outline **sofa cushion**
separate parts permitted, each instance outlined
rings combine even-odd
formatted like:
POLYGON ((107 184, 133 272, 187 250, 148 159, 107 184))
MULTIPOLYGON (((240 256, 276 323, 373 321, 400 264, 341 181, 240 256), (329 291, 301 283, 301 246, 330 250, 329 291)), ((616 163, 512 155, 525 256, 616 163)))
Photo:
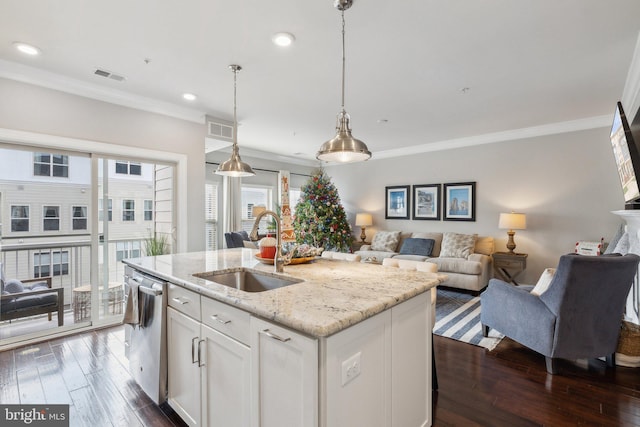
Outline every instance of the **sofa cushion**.
POLYGON ((444 273, 455 273, 473 275, 479 275, 483 272, 482 263, 475 261, 471 261, 460 258, 452 258, 441 257, 437 258, 429 258, 429 262, 438 265, 438 271, 444 273))
POLYGON ((472 253, 474 253, 475 243, 477 238, 477 234, 471 234, 473 235, 448 232, 444 232, 442 244, 440 253, 440 257, 449 258, 467 258, 472 253))
POLYGON ((400 231, 378 231, 374 236, 371 243, 371 250, 377 251, 395 252, 398 246, 400 235, 400 231))
POLYGON ((11 280, 7 280, 4 287, 4 291, 13 294, 17 293, 21 293, 25 290, 24 289, 23 283, 16 279, 9 279, 11 280))
POLYGON ((381 251, 373 251, 356 251, 355 254, 359 255, 362 262, 373 262, 380 263, 386 258, 393 257, 398 254, 397 252, 381 251))
POLYGON ((420 261, 421 262, 430 259, 430 257, 426 256, 419 255, 403 254, 393 255, 393 259, 402 260, 420 261))
POLYGON ((435 241, 433 239, 415 238, 406 238, 403 242, 399 252, 402 255, 418 255, 427 257, 431 255, 435 241))

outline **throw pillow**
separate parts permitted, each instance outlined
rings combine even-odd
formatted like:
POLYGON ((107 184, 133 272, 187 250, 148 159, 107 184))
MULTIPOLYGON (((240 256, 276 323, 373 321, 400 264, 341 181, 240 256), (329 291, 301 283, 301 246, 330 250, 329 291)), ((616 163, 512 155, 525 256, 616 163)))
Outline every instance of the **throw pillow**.
POLYGON ((430 256, 432 252, 433 248, 435 242, 434 239, 414 238, 406 238, 403 242, 402 246, 400 250, 400 254, 407 255, 411 255, 430 256))
POLYGON ((556 270, 555 268, 546 268, 543 272, 535 286, 530 292, 531 294, 539 296, 543 293, 548 289, 555 274, 556 270))
POLYGON ((400 236, 400 231, 378 231, 374 236, 371 245, 371 250, 376 251, 395 252, 399 242, 400 236))
POLYGON ((471 234, 473 235, 445 232, 443 236, 442 246, 440 254, 442 258, 448 257, 453 258, 462 258, 466 259, 470 254, 474 253, 475 242, 477 238, 477 234, 471 234))
POLYGON ((24 287, 22 283, 19 280, 15 279, 11 279, 5 282, 4 291, 11 293, 11 294, 20 293, 24 291, 24 287))

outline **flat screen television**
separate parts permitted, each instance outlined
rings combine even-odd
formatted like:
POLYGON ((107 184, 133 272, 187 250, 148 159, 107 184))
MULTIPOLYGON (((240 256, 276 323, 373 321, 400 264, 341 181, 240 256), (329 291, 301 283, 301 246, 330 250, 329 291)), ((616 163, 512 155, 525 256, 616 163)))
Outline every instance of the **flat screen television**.
POLYGON ((640 189, 638 185, 638 177, 640 177, 640 152, 635 142, 628 122, 621 103, 618 101, 614 116, 610 137, 611 142, 618 172, 623 192, 625 204, 625 209, 640 209, 640 189))

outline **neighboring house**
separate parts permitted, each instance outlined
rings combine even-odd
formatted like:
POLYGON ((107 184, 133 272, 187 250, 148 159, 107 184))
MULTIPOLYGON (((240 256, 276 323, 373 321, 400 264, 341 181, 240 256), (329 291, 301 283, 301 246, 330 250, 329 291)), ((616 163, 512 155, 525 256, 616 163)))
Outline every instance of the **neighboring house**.
MULTIPOLYGON (((91 160, 87 157, 51 152, 29 151, 0 148, 0 219, 3 250, 2 258, 7 276, 21 278, 53 276, 55 286, 65 286, 65 304, 71 304, 72 288, 90 283, 90 251, 92 219, 91 160)), ((154 229, 154 165, 139 162, 107 160, 108 174, 103 174, 103 163, 99 162, 98 211, 100 242, 104 241, 105 230, 108 235, 109 257, 105 260, 101 244, 98 256, 101 273, 106 260, 109 266, 109 281, 119 280, 117 274, 123 272, 117 261, 142 255, 142 240, 149 236, 154 229), (102 197, 105 180, 108 186, 108 196, 102 197), (105 217, 109 226, 105 229, 105 217)))

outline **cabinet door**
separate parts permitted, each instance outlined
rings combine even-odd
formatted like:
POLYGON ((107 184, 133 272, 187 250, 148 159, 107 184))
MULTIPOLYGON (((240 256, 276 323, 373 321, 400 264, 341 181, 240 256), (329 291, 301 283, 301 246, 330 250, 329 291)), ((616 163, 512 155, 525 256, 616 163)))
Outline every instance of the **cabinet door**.
POLYGON ((204 426, 215 427, 245 427, 250 425, 250 404, 251 400, 250 387, 250 365, 251 355, 249 347, 234 340, 209 327, 203 325, 201 330, 204 350, 202 354, 202 418, 204 426))
POLYGON ((252 426, 267 427, 295 426, 300 427, 317 427, 318 421, 318 344, 316 340, 265 321, 251 317, 251 340, 252 426))
POLYGON ((181 313, 169 307, 167 311, 168 378, 168 401, 170 405, 183 420, 192 427, 201 425, 201 400, 200 381, 201 371, 198 365, 198 347, 200 340, 200 323, 181 313))
POLYGON ((432 346, 431 336, 432 332, 431 315, 431 292, 426 292, 392 308, 391 312, 392 322, 392 394, 392 426, 431 426, 432 401, 431 396, 431 366, 432 346))

